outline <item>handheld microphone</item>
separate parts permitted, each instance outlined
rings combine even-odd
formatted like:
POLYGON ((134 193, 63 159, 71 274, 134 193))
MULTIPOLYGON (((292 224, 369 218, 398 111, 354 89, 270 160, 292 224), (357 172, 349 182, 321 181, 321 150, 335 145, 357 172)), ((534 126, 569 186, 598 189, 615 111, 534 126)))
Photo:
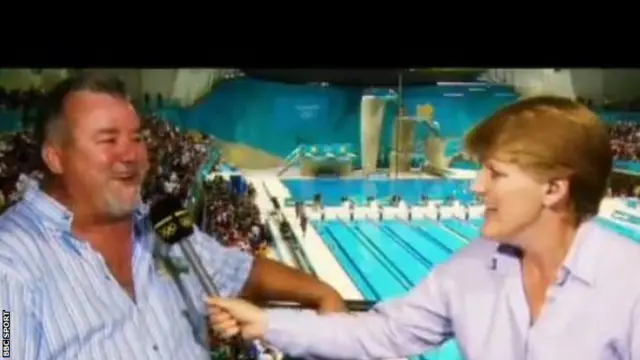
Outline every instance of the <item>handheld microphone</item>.
POLYGON ((206 294, 210 296, 219 296, 219 290, 207 272, 189 238, 194 232, 193 221, 188 210, 184 209, 179 199, 174 197, 169 196, 164 198, 153 204, 150 210, 150 219, 155 232, 162 241, 170 245, 179 245, 186 260, 190 265, 198 280, 203 287, 206 294))
MULTIPOLYGON (((186 260, 190 265, 198 280, 204 288, 205 293, 209 296, 220 296, 219 290, 207 272, 197 252, 188 238, 194 233, 194 223, 188 210, 184 209, 179 199, 172 196, 168 196, 153 204, 150 210, 150 220, 155 231, 162 241, 170 245, 178 244, 180 247, 186 260)), ((240 358, 246 350, 244 347, 242 338, 238 335, 233 339, 237 344, 233 351, 232 358, 240 358)))

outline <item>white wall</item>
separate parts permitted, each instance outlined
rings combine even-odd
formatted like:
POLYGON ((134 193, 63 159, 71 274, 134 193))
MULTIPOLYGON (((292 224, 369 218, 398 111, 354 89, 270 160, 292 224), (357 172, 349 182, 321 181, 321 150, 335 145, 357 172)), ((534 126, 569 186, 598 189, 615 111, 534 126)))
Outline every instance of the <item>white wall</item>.
POLYGON ((571 69, 572 79, 576 93, 579 96, 593 101, 597 104, 601 104, 606 101, 612 102, 625 101, 640 97, 640 70, 636 69, 571 69))
POLYGON ((625 101, 640 98, 640 69, 608 69, 604 71, 604 79, 603 97, 610 101, 625 101))
POLYGON ((118 76, 124 81, 133 100, 141 99, 145 92, 154 96, 159 92, 165 99, 170 98, 178 100, 183 106, 188 106, 207 93, 215 82, 221 80, 228 69, 169 69, 93 68, 80 70, 72 69, 46 69, 39 73, 35 73, 30 69, 0 69, 0 85, 8 90, 18 89, 25 90, 32 88, 42 88, 47 89, 69 75, 78 71, 84 71, 118 76))
POLYGON ((141 85, 142 93, 148 93, 153 97, 160 93, 166 99, 172 96, 177 75, 179 70, 177 69, 141 69, 141 85))
POLYGON ((555 95, 564 96, 572 98, 576 98, 575 89, 572 80, 571 70, 567 69, 544 69, 542 75, 544 82, 544 88, 546 93, 555 95))
POLYGON ((114 75, 120 77, 125 83, 129 92, 133 99, 140 99, 145 93, 149 93, 155 100, 155 94, 160 93, 165 99, 172 97, 178 72, 183 70, 175 69, 114 69, 104 68, 102 69, 88 69, 84 71, 88 71, 114 75))
POLYGON ((182 105, 186 106, 190 105, 209 91, 214 82, 221 78, 224 70, 220 69, 180 69, 177 73, 171 98, 179 100, 182 105))
POLYGON ((123 69, 117 68, 95 68, 93 69, 85 69, 84 71, 103 74, 108 75, 114 75, 120 77, 121 80, 125 82, 128 92, 132 99, 139 99, 142 94, 142 86, 141 71, 140 69, 124 68, 123 69))
POLYGON ((604 96, 604 81, 605 71, 602 69, 572 69, 571 72, 572 80, 576 95, 577 96, 594 101, 597 104, 601 103, 604 96))
POLYGON ((68 75, 68 69, 43 69, 41 72, 37 73, 30 69, 0 69, 0 85, 7 90, 28 90, 32 88, 40 89, 41 88, 47 89, 68 75))
POLYGON ((7 90, 27 90, 30 88, 35 86, 39 81, 38 77, 33 74, 30 69, 4 69, 0 71, 0 86, 4 87, 7 90))
POLYGON ((562 70, 558 71, 548 68, 546 69, 492 69, 487 72, 484 77, 486 80, 507 85, 512 85, 523 96, 532 96, 541 94, 567 96, 573 98, 575 95, 573 84, 571 80, 571 72, 568 70, 562 70))

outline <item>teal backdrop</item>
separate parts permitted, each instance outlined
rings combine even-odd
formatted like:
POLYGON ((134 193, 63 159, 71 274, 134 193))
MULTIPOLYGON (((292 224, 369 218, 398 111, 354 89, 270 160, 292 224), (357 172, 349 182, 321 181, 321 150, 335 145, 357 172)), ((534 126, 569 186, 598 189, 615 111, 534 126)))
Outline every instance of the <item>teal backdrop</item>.
MULTIPOLYGON (((195 105, 188 108, 170 106, 154 110, 161 116, 181 128, 198 130, 212 134, 223 140, 250 146, 283 158, 301 144, 351 143, 357 152, 360 147, 360 106, 362 94, 371 93, 371 89, 348 87, 285 84, 246 78, 237 78, 224 81, 217 85, 215 90, 195 105)), ((408 86, 403 89, 403 106, 407 115, 415 115, 417 106, 430 105, 433 109, 433 118, 439 123, 442 136, 450 140, 447 145, 447 156, 459 151, 460 145, 459 140, 471 126, 499 108, 517 99, 517 94, 509 87, 498 85, 450 85, 446 86, 408 86)), ((398 110, 396 102, 389 101, 386 106, 381 139, 383 152, 390 147, 392 140, 393 120, 398 110)), ((0 115, 0 132, 17 131, 21 129, 22 112, 18 111, 2 111, 0 115)), ((609 123, 621 119, 640 122, 640 113, 599 111, 601 118, 609 123)), ((629 171, 640 171, 640 164, 627 162, 618 164, 629 171)), ((430 130, 425 126, 417 126, 417 138, 421 138, 430 130)), ((387 93, 386 89, 379 89, 379 93, 387 93)))
MULTIPOLYGON (((320 143, 343 142, 352 143, 358 149, 360 141, 360 102, 365 89, 359 88, 284 84, 251 79, 237 79, 219 84, 214 92, 188 110, 173 108, 162 109, 161 114, 177 125, 204 131, 227 141, 245 144, 268 152, 284 158, 301 143, 320 143)), ((460 137, 473 124, 498 108, 516 99, 516 94, 507 87, 499 86, 421 86, 406 88, 403 96, 405 112, 409 115, 415 115, 417 105, 430 104, 434 110, 434 119, 439 122, 442 134, 447 137, 460 137)), ((396 102, 387 102, 381 137, 383 147, 389 145, 392 139, 393 120, 398 110, 396 102)), ((426 133, 428 127, 420 126, 416 131, 426 133)))

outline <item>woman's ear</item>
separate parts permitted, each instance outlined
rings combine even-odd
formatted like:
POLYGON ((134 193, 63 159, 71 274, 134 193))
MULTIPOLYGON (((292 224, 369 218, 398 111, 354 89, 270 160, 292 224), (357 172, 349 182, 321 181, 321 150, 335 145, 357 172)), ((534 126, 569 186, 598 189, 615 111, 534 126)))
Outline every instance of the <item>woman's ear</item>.
POLYGON ((568 199, 569 195, 569 183, 568 179, 553 179, 548 182, 546 186, 545 192, 543 198, 543 204, 548 207, 552 207, 557 205, 568 199))

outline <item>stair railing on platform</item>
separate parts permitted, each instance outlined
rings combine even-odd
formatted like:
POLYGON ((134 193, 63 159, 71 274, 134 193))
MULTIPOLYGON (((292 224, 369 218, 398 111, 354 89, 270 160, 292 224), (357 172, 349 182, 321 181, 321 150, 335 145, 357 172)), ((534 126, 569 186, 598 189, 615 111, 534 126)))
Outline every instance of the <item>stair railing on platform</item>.
POLYGON ((302 149, 303 145, 300 145, 294 149, 285 159, 285 162, 288 163, 292 161, 298 156, 302 149))

